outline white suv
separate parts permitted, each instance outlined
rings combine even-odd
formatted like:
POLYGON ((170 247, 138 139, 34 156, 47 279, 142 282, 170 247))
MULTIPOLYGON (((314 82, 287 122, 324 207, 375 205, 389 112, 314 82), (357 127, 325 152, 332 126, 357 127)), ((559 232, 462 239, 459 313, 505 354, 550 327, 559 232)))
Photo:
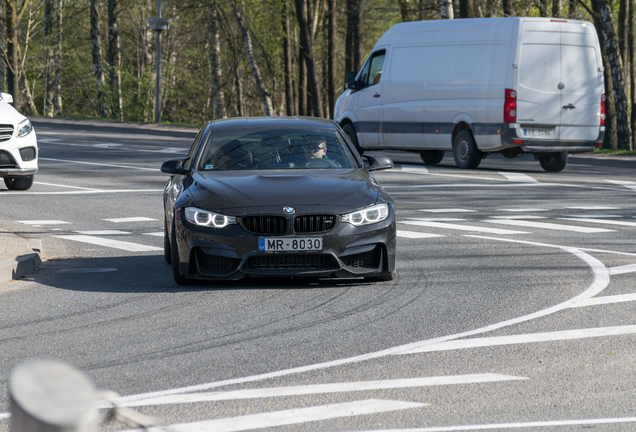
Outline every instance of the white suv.
POLYGON ((34 182, 34 176, 38 169, 37 161, 38 153, 36 134, 29 120, 14 109, 10 104, 14 101, 10 94, 0 93, 0 178, 3 178, 6 186, 9 190, 29 190, 34 182))

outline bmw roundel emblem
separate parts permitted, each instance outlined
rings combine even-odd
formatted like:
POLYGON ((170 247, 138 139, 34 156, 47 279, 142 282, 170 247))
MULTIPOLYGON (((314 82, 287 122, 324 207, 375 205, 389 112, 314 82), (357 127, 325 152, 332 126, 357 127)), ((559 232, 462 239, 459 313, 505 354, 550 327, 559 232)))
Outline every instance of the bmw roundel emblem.
POLYGON ((295 212, 295 208, 293 207, 284 207, 283 209, 285 213, 290 214, 296 213, 295 212))

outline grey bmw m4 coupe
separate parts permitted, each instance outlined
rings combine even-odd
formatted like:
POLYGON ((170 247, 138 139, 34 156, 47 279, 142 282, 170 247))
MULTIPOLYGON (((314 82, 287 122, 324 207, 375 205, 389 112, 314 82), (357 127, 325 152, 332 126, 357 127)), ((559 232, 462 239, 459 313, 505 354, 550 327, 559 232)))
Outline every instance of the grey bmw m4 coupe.
POLYGON ((234 280, 246 277, 275 277, 363 278, 379 281, 393 280, 395 273, 396 225, 394 201, 370 172, 393 167, 392 160, 382 155, 361 157, 340 127, 329 119, 268 117, 227 119, 210 122, 200 129, 186 158, 171 159, 162 165, 161 171, 170 175, 163 194, 165 214, 164 247, 166 261, 171 264, 175 283, 182 285, 201 280, 234 280))

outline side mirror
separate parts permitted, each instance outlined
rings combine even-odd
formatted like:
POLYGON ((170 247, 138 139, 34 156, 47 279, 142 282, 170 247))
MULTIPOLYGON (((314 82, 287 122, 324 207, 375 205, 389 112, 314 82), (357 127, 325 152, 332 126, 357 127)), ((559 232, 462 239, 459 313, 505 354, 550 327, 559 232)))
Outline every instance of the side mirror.
POLYGON ((346 73, 345 84, 345 88, 349 89, 350 90, 357 90, 357 84, 355 78, 357 73, 353 72, 348 72, 346 73))
POLYGON ((184 175, 188 173, 188 170, 183 167, 184 163, 191 158, 179 158, 177 159, 172 159, 167 161, 162 164, 161 168, 161 172, 168 174, 184 175))
POLYGON ((368 165, 367 167, 368 171, 374 171, 381 170, 390 169, 394 167, 393 161, 388 157, 382 155, 378 155, 370 156, 366 155, 364 156, 368 161, 368 165))
POLYGON ((5 93, 0 93, 0 100, 1 100, 7 103, 13 103, 13 98, 11 94, 5 93))

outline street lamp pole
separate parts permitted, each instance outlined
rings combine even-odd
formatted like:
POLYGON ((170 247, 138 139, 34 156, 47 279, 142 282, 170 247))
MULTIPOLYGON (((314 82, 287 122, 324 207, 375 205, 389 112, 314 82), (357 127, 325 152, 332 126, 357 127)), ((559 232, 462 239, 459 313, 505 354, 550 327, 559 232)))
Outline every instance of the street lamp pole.
POLYGON ((161 13, 161 0, 157 0, 157 17, 149 17, 147 20, 151 29, 156 31, 156 71, 155 106, 155 123, 161 123, 161 30, 168 30, 170 25, 171 19, 169 18, 162 18, 161 13))

